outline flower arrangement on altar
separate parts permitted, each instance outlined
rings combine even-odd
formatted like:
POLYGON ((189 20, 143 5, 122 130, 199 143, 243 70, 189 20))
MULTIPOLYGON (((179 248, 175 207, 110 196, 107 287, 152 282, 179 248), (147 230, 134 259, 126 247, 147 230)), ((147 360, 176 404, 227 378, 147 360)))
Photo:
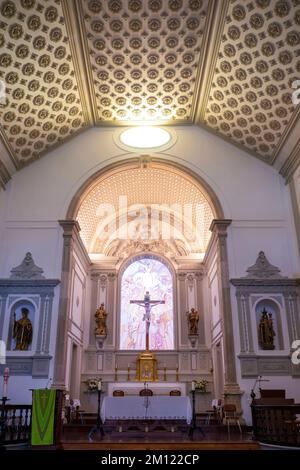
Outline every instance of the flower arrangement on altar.
POLYGON ((194 381, 195 383, 195 390, 197 390, 201 392, 206 392, 207 384, 208 386, 208 381, 204 379, 200 379, 199 381, 194 381))
POLYGON ((102 388, 102 378, 90 378, 83 382, 88 386, 88 390, 91 391, 101 390, 102 388))

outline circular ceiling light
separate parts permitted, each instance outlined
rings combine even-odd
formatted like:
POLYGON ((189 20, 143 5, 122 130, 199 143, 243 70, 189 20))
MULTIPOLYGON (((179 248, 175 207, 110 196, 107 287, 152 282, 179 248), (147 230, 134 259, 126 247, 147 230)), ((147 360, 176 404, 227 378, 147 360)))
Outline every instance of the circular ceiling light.
POLYGON ((160 127, 141 126, 139 127, 135 127, 129 128, 122 132, 119 136, 120 141, 124 146, 137 149, 152 149, 156 148, 163 147, 170 143, 172 137, 170 132, 160 127))

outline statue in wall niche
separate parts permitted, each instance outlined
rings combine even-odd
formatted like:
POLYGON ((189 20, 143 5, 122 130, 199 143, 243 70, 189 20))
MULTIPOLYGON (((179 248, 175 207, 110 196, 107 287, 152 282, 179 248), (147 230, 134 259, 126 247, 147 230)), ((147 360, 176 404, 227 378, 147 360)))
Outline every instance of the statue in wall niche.
POLYGON ((267 350, 271 350, 275 349, 274 338, 276 334, 275 333, 273 323, 272 314, 267 312, 265 307, 261 313, 261 318, 259 324, 259 342, 262 349, 267 350))
POLYGON ((32 324, 29 318, 28 319, 29 311, 27 308, 23 307, 21 310, 22 317, 18 320, 16 320, 16 313, 14 313, 13 336, 13 338, 16 342, 15 350, 27 351, 32 341, 33 331, 32 324))
POLYGON ((95 313, 95 320, 96 324, 95 333, 96 336, 106 336, 107 334, 106 320, 107 314, 104 307, 104 303, 102 303, 95 313))
POLYGON ((199 316, 198 311, 197 311, 193 308, 192 307, 190 312, 187 312, 188 323, 188 327, 189 335, 196 335, 198 334, 198 330, 199 316))

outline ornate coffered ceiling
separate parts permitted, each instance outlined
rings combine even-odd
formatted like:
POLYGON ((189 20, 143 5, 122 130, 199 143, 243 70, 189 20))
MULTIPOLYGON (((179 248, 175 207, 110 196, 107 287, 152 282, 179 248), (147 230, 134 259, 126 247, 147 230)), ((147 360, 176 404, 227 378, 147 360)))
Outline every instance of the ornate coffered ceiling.
POLYGON ((250 2, 231 1, 228 7, 212 79, 209 85, 209 95, 201 116, 205 123, 256 154, 269 163, 273 163, 288 133, 300 111, 292 102, 293 82, 300 78, 300 1, 291 1, 257 0, 250 2))
POLYGON ((299 123, 299 105, 292 104, 293 82, 300 79, 300 0, 50 0, 1 0, 0 5, 0 109, 2 146, 1 155, 6 152, 11 160, 9 165, 3 156, 0 168, 0 179, 4 185, 9 176, 8 167, 21 168, 73 135, 91 126, 134 124, 135 120, 150 119, 157 123, 174 124, 197 124, 207 128, 269 164, 274 164, 291 133, 299 123))

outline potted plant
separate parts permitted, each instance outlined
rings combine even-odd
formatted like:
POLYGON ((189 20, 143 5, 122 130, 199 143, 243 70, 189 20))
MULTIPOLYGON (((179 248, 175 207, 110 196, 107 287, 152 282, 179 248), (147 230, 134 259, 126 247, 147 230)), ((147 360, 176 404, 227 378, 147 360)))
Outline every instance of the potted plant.
POLYGON ((197 381, 196 380, 195 389, 198 391, 203 393, 207 391, 207 389, 208 381, 207 381, 204 379, 199 379, 201 380, 197 381))
POLYGON ((102 378, 90 378, 83 382, 87 385, 88 389, 88 391, 97 391, 98 389, 98 384, 102 382, 102 378))

